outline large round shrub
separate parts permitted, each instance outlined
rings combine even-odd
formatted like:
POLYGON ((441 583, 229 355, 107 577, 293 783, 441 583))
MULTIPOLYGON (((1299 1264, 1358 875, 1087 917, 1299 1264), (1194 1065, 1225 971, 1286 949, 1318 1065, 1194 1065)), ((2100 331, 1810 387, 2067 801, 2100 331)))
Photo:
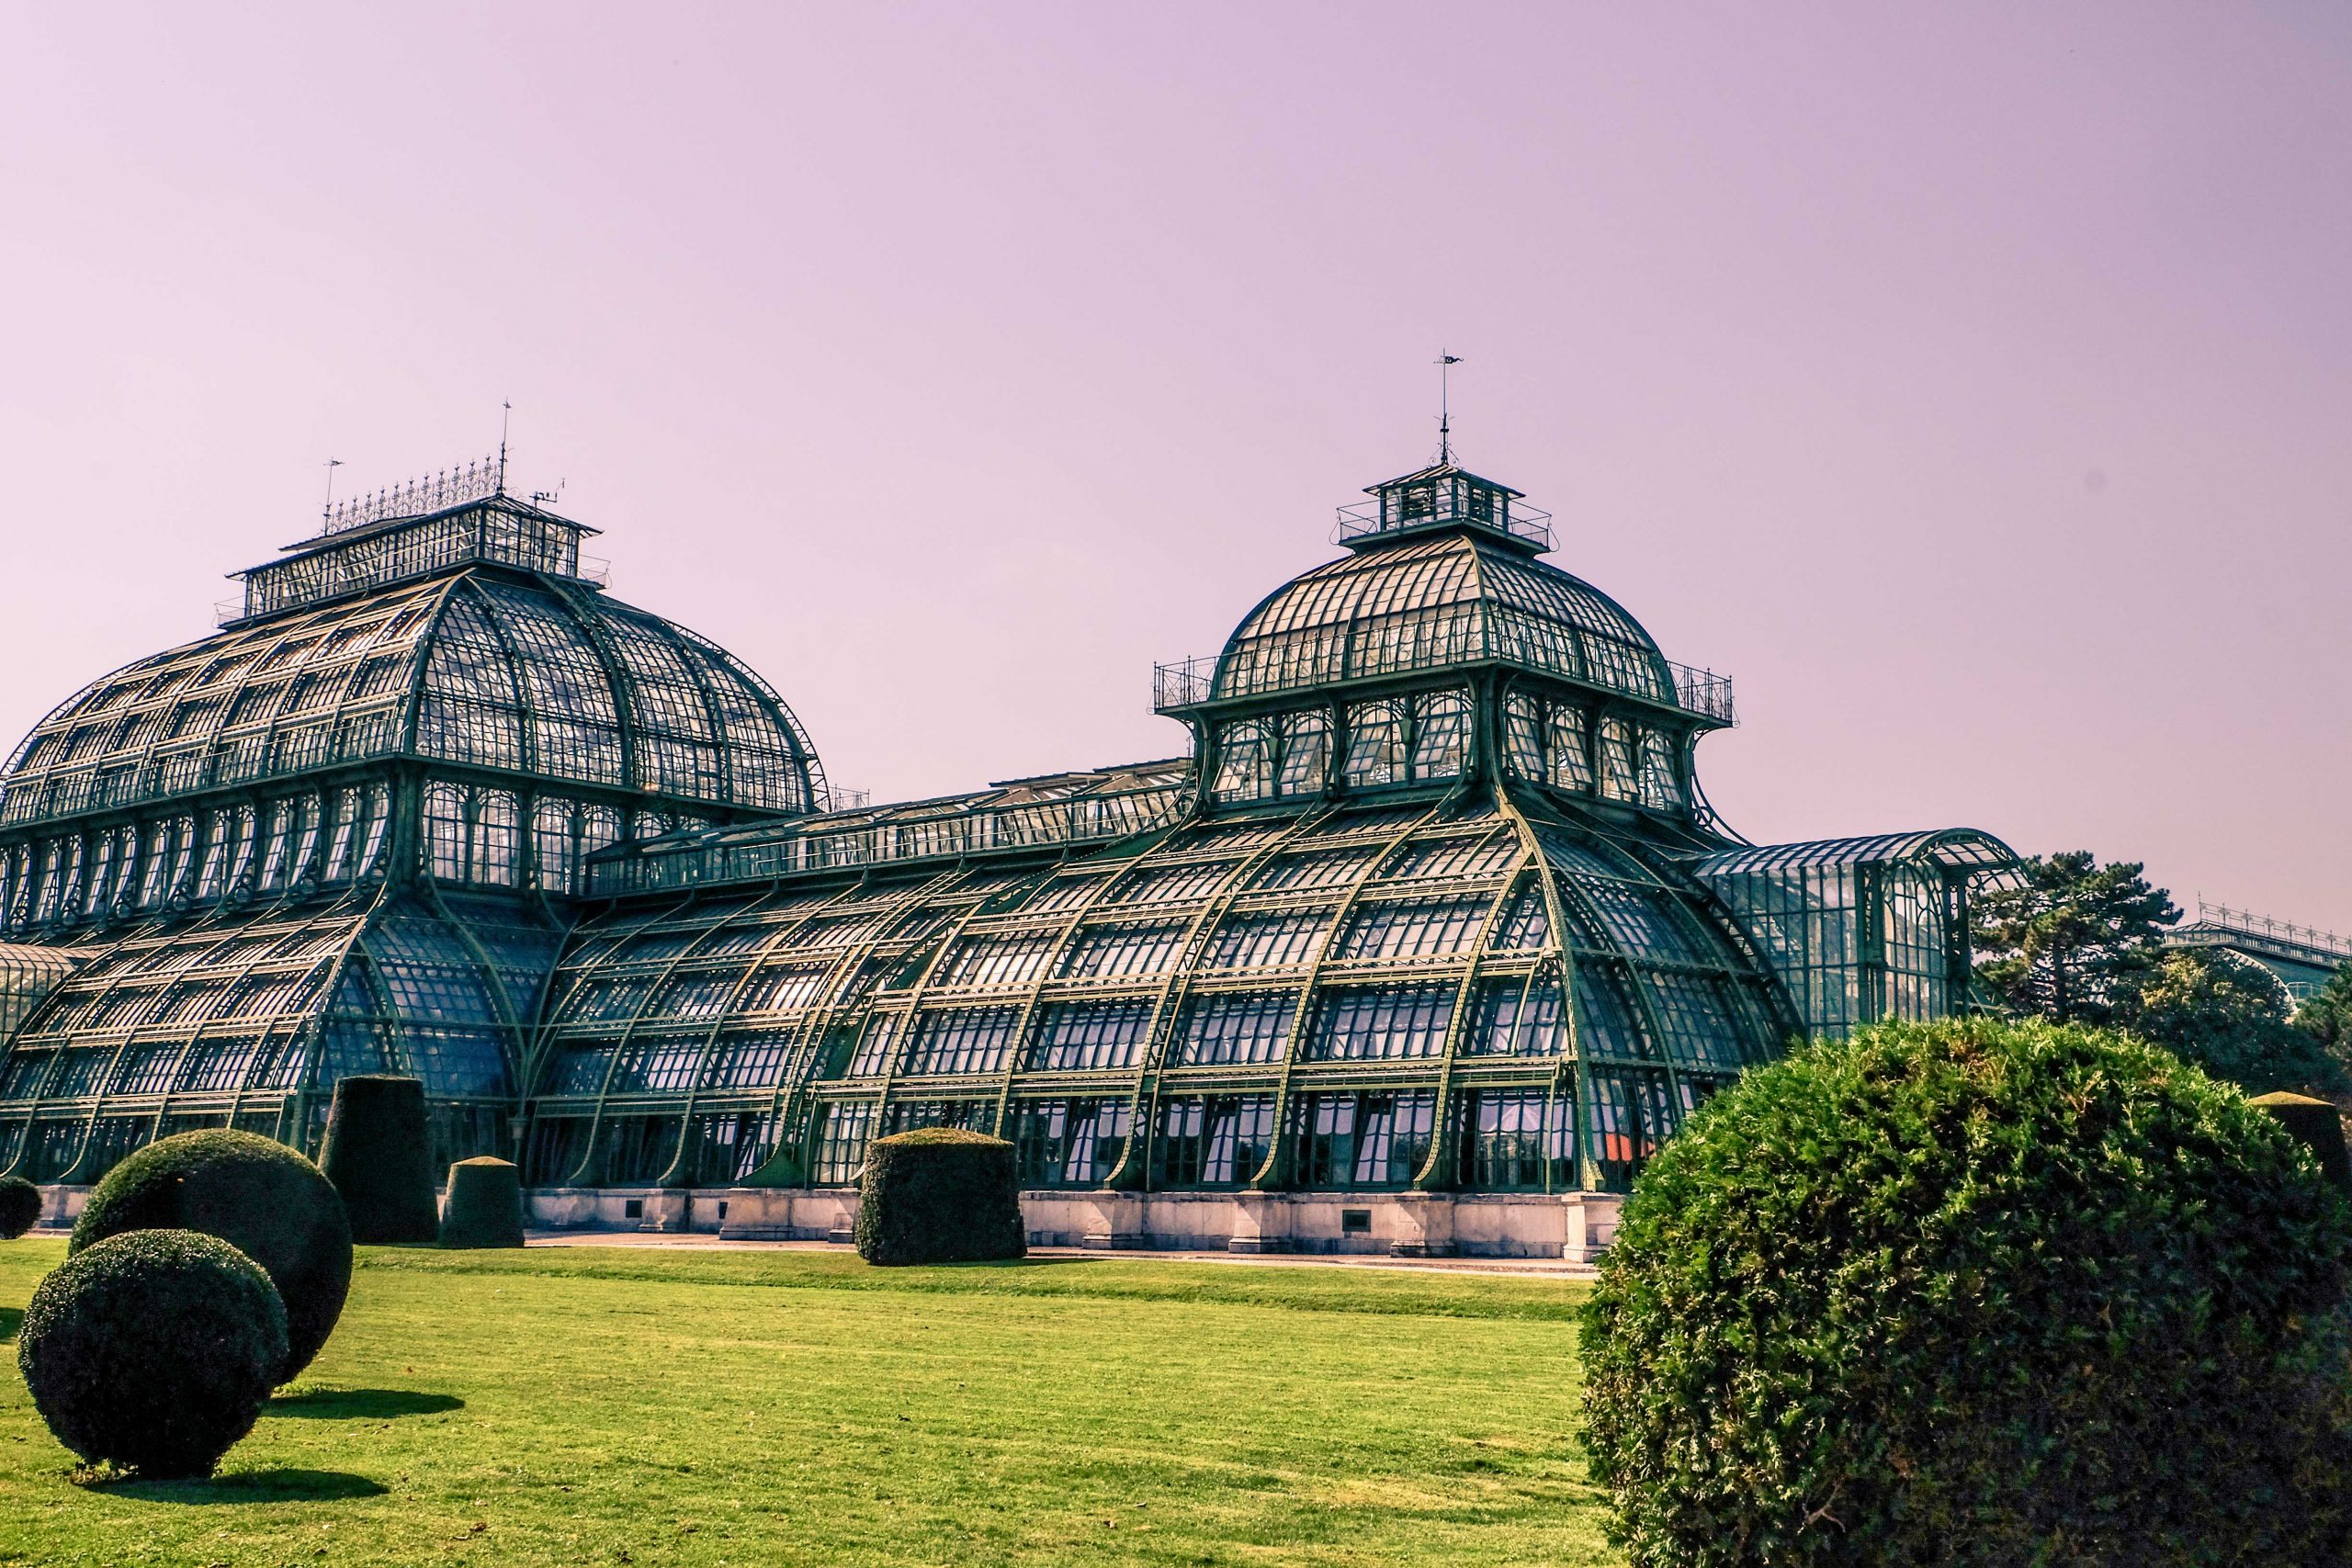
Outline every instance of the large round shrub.
POLYGON ((2347 1388, 2346 1282, 2352 1265, 2352 1212, 2290 1137, 2240 1096, 2159 1048, 2081 1028, 1973 1021, 1877 1027, 1751 1072, 1696 1113, 1637 1180, 1585 1319, 1587 1447, 1634 1568, 1736 1565, 2341 1563, 2352 1518, 2352 1388, 2347 1388))
POLYGON ((1016 1258, 1025 1253, 1025 1229, 1019 1207, 1012 1144, 979 1134, 957 1129, 927 1128, 880 1138, 869 1145, 854 1235, 858 1253, 871 1264, 895 1265, 1016 1258))
POLYGON ((446 1211, 441 1220, 441 1246, 451 1248, 506 1248, 525 1246, 521 1194, 517 1168, 513 1163, 492 1156, 479 1156, 453 1163, 448 1171, 446 1211))
POLYGON ((343 1199, 355 1242, 367 1244, 429 1244, 436 1238, 438 1213, 429 1146, 424 1085, 417 1077, 393 1075, 357 1075, 343 1077, 335 1084, 319 1164, 343 1199))
POLYGON ((22 1177, 9 1176, 0 1179, 0 1235, 11 1239, 20 1237, 39 1221, 42 1212, 43 1201, 38 1186, 22 1177))
POLYGON ((110 1235, 143 1229, 185 1228, 220 1237, 262 1267, 284 1301, 288 1345, 277 1381, 288 1381, 313 1359, 334 1328, 348 1291, 353 1248, 342 1201, 317 1167, 294 1149, 254 1134, 224 1128, 181 1134, 149 1145, 116 1165, 95 1188, 72 1235, 68 1252, 76 1253, 110 1235))
POLYGON ((74 1255, 36 1288, 19 1330, 18 1362, 37 1408, 59 1441, 87 1462, 106 1461, 155 1478, 203 1477, 254 1425, 286 1359, 287 1317, 267 1275, 239 1250, 216 1237, 183 1229, 146 1229, 112 1236, 74 1255))

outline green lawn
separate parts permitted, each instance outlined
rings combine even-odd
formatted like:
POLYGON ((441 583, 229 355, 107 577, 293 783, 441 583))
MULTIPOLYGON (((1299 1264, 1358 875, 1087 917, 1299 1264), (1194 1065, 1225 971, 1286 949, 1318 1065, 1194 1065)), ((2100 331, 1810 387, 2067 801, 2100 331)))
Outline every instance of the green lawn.
MULTIPOLYGON (((548 1248, 492 1255, 365 1248, 336 1337, 209 1483, 74 1484, 72 1457, 45 1432, 9 1358, 0 1386, 0 1563, 1612 1563, 1576 1441, 1575 1283, 1528 1278, 1103 1259, 945 1269, 874 1270, 844 1254, 548 1248)), ((7 1330, 62 1243, 0 1242, 0 1324, 7 1330)))

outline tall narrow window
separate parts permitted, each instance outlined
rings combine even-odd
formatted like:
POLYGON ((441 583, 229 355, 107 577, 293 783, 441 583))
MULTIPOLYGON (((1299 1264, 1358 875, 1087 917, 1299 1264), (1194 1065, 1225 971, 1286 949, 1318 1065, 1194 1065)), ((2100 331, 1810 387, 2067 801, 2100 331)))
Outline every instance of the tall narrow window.
POLYGON ((517 882, 519 826, 517 799, 512 793, 502 790, 475 791, 471 801, 473 822, 468 879, 478 886, 512 886, 517 882))
POLYGON ((1330 738, 1328 716, 1317 711, 1283 716, 1279 724, 1278 789, 1283 795, 1317 795, 1324 789, 1329 764, 1330 738))
POLYGON ((455 785, 437 783, 428 786, 424 799, 424 822, 428 873, 436 880, 452 883, 462 881, 467 868, 467 818, 465 792, 455 785))
POLYGON ((1234 803, 1260 799, 1272 794, 1274 744, 1271 721, 1253 718, 1225 726, 1220 733, 1220 762, 1214 791, 1219 799, 1234 803))
POLYGON ((1632 802, 1638 799, 1633 733, 1632 726, 1625 720, 1613 716, 1601 719, 1599 734, 1600 793, 1606 799, 1632 802))
POLYGON ((1359 788, 1398 783, 1404 778, 1407 760, 1405 705, 1395 699, 1351 705, 1347 713, 1348 731, 1344 773, 1346 784, 1359 788))
POLYGON ((1457 691, 1434 693, 1416 699, 1414 705, 1414 733, 1411 756, 1411 773, 1415 779, 1437 779, 1459 776, 1466 765, 1469 730, 1469 707, 1465 694, 1457 691))

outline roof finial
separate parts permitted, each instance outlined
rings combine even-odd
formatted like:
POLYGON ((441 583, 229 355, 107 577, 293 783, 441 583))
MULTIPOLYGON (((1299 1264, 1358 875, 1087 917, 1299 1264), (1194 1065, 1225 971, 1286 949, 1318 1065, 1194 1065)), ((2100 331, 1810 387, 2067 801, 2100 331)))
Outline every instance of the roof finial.
POLYGON ((501 444, 499 449, 495 493, 502 497, 505 494, 508 435, 512 406, 511 400, 503 400, 501 444))
POLYGON ((1440 359, 1436 362, 1441 370, 1441 444, 1440 463, 1451 462, 1450 439, 1450 390, 1448 379, 1451 367, 1461 362, 1460 358, 1442 351, 1440 359))

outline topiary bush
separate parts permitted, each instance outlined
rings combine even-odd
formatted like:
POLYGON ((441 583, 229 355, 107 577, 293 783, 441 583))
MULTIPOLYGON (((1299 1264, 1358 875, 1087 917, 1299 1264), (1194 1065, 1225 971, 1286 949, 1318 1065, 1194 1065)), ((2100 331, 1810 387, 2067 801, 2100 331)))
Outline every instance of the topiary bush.
POLYGON ((358 1075, 343 1077, 335 1085, 319 1165, 343 1198, 355 1241, 367 1244, 429 1244, 436 1238, 439 1214, 428 1140, 424 1085, 414 1077, 358 1075))
POLYGON ((452 1248, 518 1248, 525 1245, 521 1191, 517 1168, 513 1163, 488 1156, 458 1161, 449 1167, 446 1207, 440 1228, 441 1246, 452 1248))
POLYGON ((1025 1229, 1019 1207, 1012 1145, 1002 1140, 959 1129, 927 1128, 880 1138, 868 1148, 854 1235, 858 1253, 871 1264, 894 1265, 1018 1258, 1025 1253, 1025 1229))
POLYGON ((2352 1152, 2347 1151, 2342 1118, 2337 1107, 2328 1101, 2282 1090, 2256 1097, 2250 1102, 2278 1121, 2285 1129, 2309 1150, 2324 1174, 2341 1190, 2352 1190, 2352 1152))
POLYGON ((287 1319, 277 1292, 256 1263, 220 1238, 184 1229, 143 1229, 109 1237, 73 1255, 35 1289, 19 1330, 18 1362, 37 1408, 60 1442, 87 1462, 109 1461, 153 1478, 203 1477, 254 1425, 287 1356, 287 1319))
POLYGON ((313 1359, 334 1328, 349 1288, 353 1246, 341 1199, 315 1165, 293 1149, 254 1134, 211 1128, 160 1139, 123 1159, 95 1187, 72 1235, 68 1254, 77 1254, 109 1236, 141 1229, 187 1228, 221 1238, 245 1255, 266 1273, 284 1302, 288 1349, 277 1381, 288 1381, 313 1359))
POLYGON ((0 1236, 16 1240, 39 1222, 42 1212, 43 1201, 38 1186, 22 1177, 10 1176, 0 1179, 0 1236))
POLYGON ((1981 1020, 1930 1025, 1882 1025, 1752 1071, 1696 1112, 1637 1180, 1583 1322, 1588 1452, 1634 1568, 1734 1565, 2341 1563, 2352 1529, 2352 1399, 2346 1298, 2352 1273, 2352 1209, 2278 1124, 2192 1066, 2139 1040, 2080 1028, 1981 1020))

